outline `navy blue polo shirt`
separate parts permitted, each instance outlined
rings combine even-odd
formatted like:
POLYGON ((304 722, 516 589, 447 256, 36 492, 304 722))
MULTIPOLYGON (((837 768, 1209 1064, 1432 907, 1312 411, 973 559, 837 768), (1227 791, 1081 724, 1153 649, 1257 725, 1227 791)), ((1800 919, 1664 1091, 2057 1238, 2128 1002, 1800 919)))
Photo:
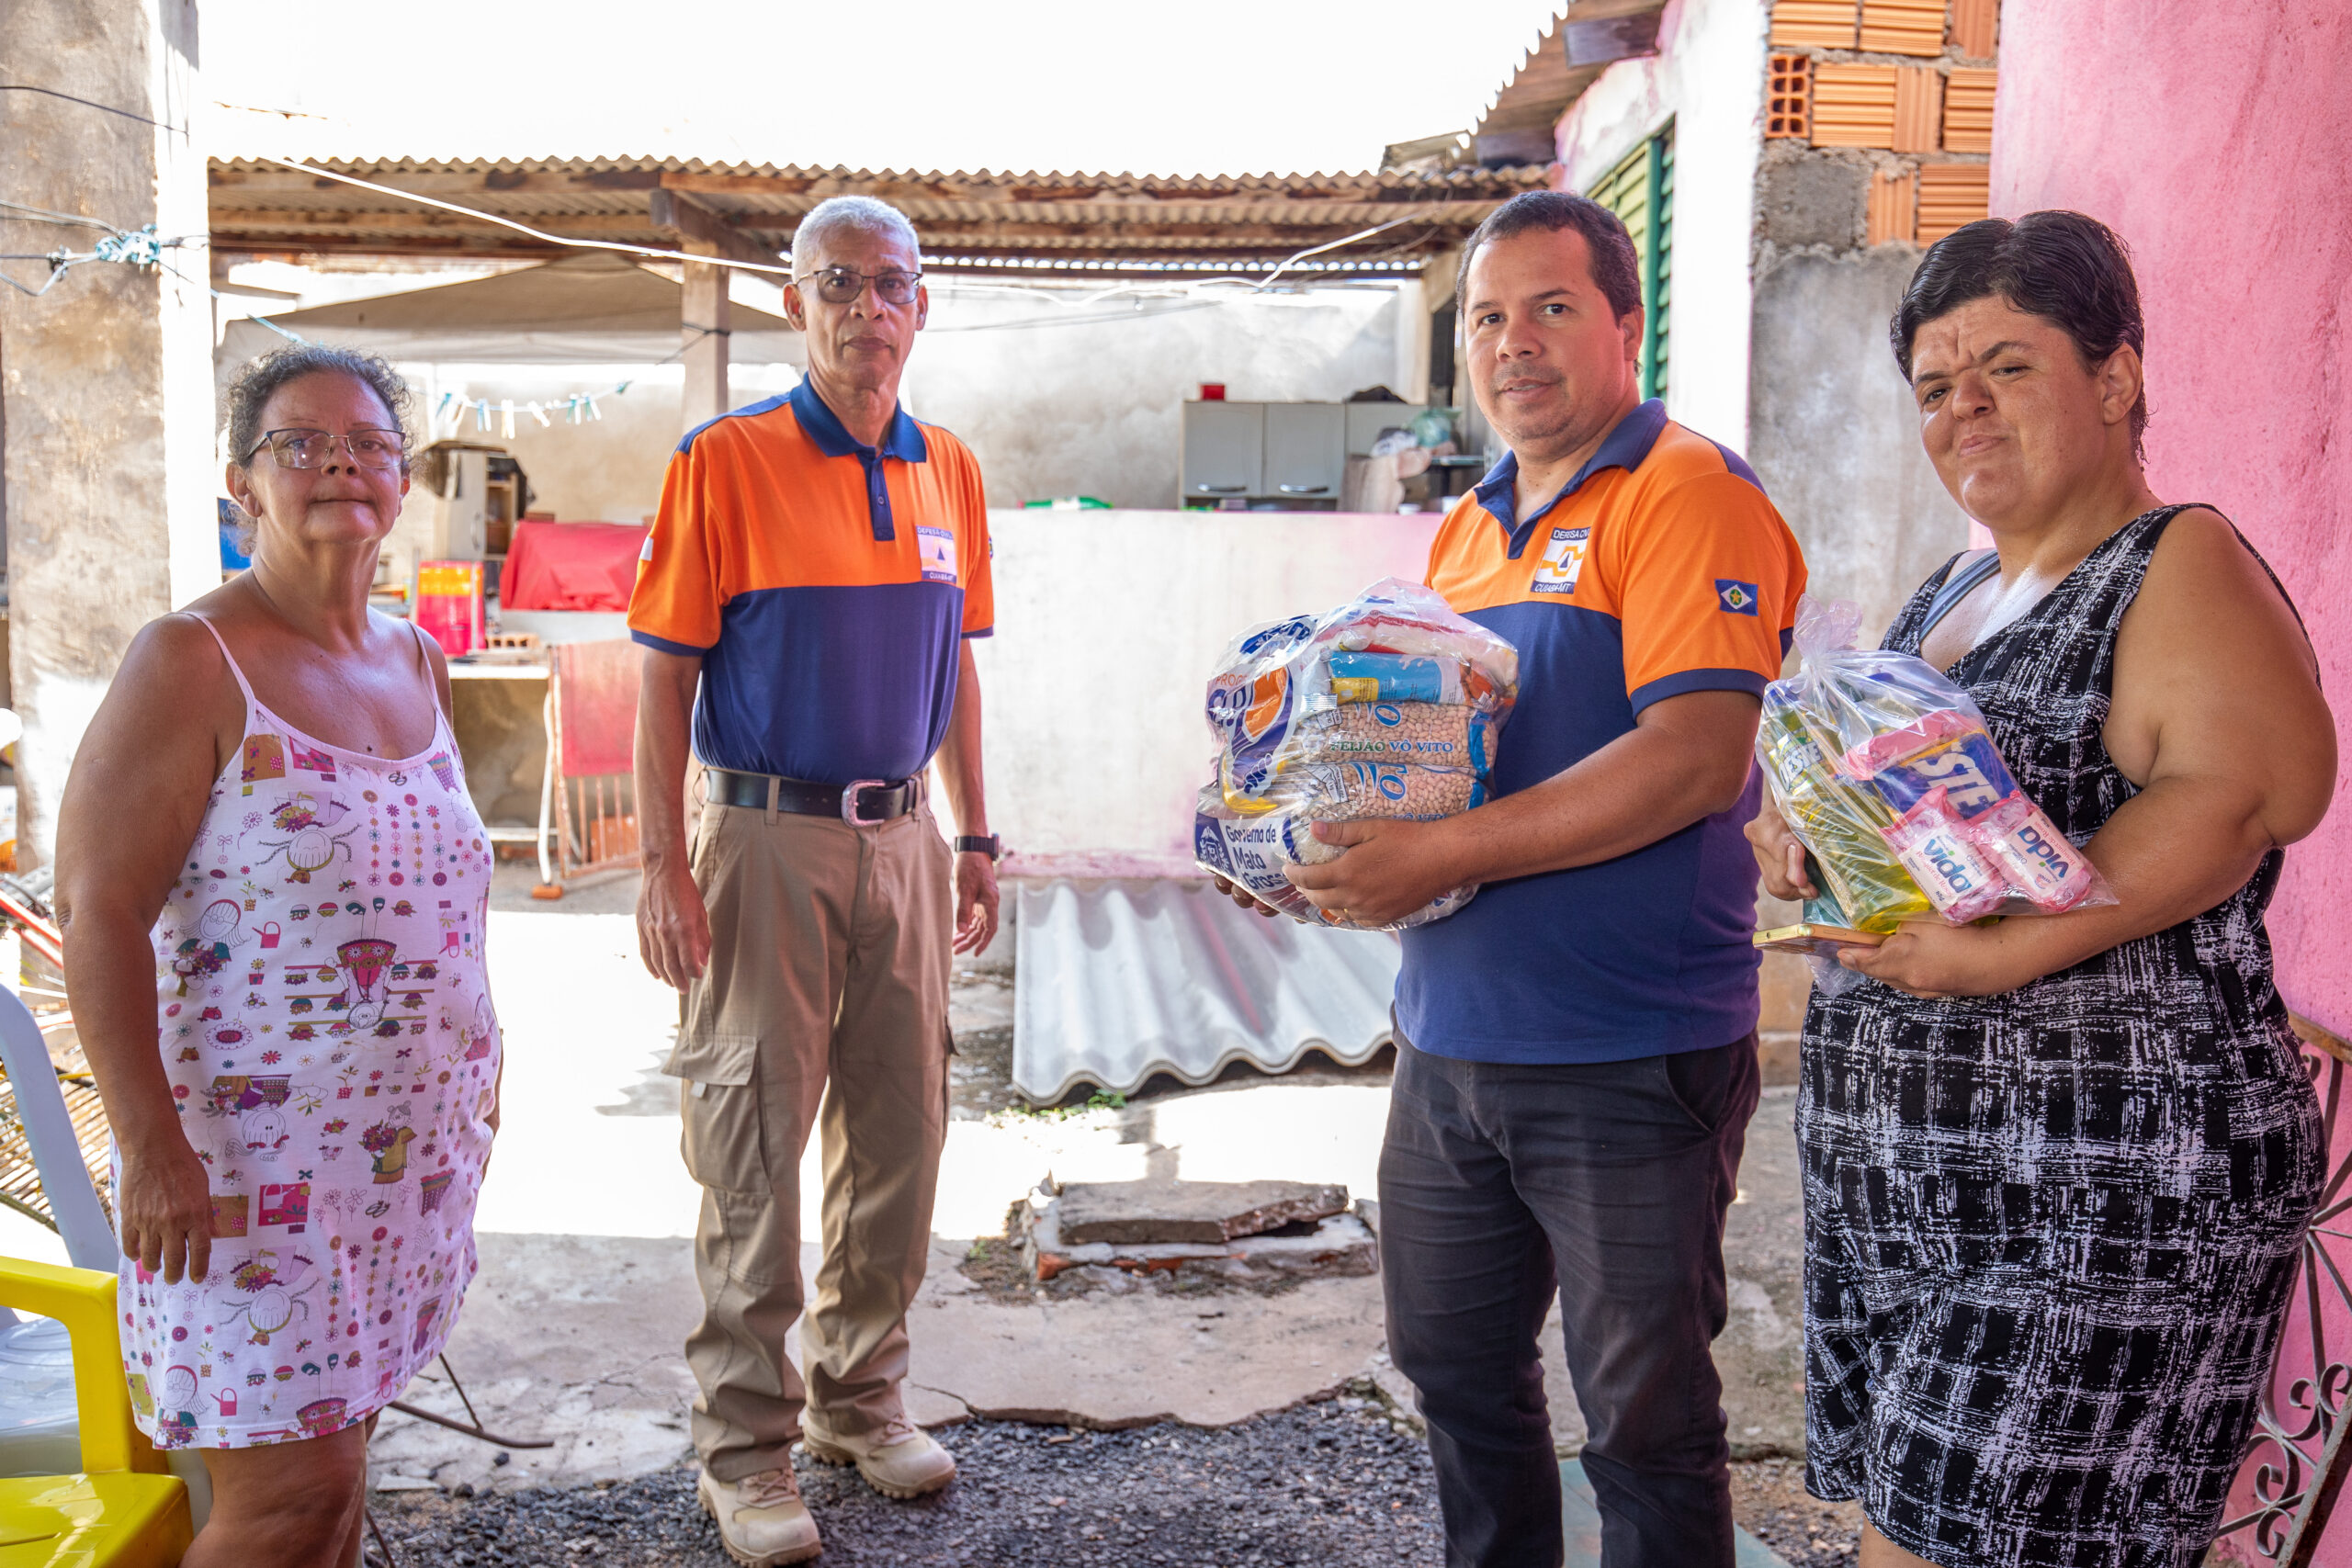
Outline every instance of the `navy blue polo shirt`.
POLYGON ((693 729, 695 753, 707 765, 835 784, 920 774, 944 739, 956 695, 961 637, 989 635, 994 608, 982 476, 969 450, 949 433, 896 412, 878 448, 858 443, 806 379, 793 392, 731 412, 687 434, 673 457, 628 614, 632 637, 641 644, 704 660, 693 729))
MULTIPOLYGON (((1515 514, 1516 460, 1508 457, 1452 510, 1432 545, 1428 581, 1458 612, 1509 638, 1520 651, 1520 698, 1498 741, 1491 792, 1499 798, 1552 778, 1631 731, 1650 704, 1695 691, 1760 691, 1778 674, 1806 572, 1799 547, 1747 465, 1733 452, 1669 421, 1654 400, 1622 419, 1561 494, 1522 519, 1515 514)), ((1738 805, 1609 862, 1488 884, 1456 915, 1403 932, 1397 1022, 1415 1047, 1442 1056, 1502 1063, 1588 1064, 1719 1046, 1744 1036, 1758 1021, 1757 954, 1751 943, 1758 874, 1742 829, 1758 804, 1754 771, 1738 805)))

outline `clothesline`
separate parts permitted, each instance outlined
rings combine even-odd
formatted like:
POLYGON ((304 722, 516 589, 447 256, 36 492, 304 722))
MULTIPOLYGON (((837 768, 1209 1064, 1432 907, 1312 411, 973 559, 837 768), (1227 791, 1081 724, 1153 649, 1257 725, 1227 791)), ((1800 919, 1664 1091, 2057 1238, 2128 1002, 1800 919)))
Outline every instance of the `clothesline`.
MULTIPOLYGON (((547 400, 466 399, 454 391, 443 392, 429 419, 433 433, 447 420, 451 438, 458 434, 467 414, 472 413, 477 433, 490 433, 493 411, 500 416, 500 438, 512 440, 516 433, 515 417, 518 411, 536 420, 540 427, 552 428, 551 411, 573 425, 604 419, 597 403, 603 399, 625 394, 639 378, 631 378, 597 391, 571 393, 564 397, 547 400)), ((651 365, 655 369, 679 359, 704 336, 724 335, 721 328, 694 327, 696 337, 682 343, 678 349, 651 365)))

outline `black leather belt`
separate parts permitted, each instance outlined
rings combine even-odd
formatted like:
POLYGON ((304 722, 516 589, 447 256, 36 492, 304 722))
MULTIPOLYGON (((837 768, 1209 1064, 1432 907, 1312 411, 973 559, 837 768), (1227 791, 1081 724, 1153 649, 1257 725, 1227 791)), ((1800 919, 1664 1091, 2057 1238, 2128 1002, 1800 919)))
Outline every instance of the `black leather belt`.
POLYGON ((803 815, 837 818, 854 826, 876 825, 907 815, 922 802, 922 787, 917 778, 899 781, 862 780, 840 786, 713 767, 704 771, 706 798, 721 805, 803 815))

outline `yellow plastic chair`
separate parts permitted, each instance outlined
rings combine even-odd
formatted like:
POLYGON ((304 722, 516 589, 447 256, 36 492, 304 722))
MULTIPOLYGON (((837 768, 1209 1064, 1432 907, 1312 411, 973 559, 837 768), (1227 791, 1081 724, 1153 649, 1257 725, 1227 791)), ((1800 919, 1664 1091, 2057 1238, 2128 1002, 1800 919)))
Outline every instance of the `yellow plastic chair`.
POLYGON ((0 1305, 57 1320, 67 1328, 73 1350, 82 1472, 67 1475, 0 1478, 0 1568, 175 1568, 194 1536, 187 1488, 134 1425, 121 1365, 117 1318, 117 1275, 0 1257, 0 1305))

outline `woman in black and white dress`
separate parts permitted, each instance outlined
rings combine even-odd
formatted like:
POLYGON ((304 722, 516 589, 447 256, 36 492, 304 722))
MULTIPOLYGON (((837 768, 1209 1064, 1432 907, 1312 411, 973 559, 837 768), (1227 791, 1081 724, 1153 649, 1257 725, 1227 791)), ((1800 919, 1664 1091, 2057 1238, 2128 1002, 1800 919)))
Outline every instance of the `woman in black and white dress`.
MULTIPOLYGON (((2230 523, 2209 507, 2162 504, 2143 474, 2142 321, 2135 282, 2116 236, 2081 214, 2046 212, 1966 226, 1928 252, 1893 322, 1894 350, 1916 397, 1926 449, 1959 504, 1994 535, 1995 550, 1955 558, 1917 591, 1883 643, 1947 671, 1974 699, 2020 784, 2100 868, 2120 900, 2112 907, 1958 929, 1927 921, 1841 960, 1865 981, 1808 1010, 1798 1115, 1806 1207, 1808 1487, 1865 1506, 1862 1568, 2188 1568, 2209 1544, 2271 1368, 2324 1159, 2319 1111, 2277 991, 2263 919, 2289 844, 2314 830, 2332 795, 2336 748, 2313 657, 2284 590, 2230 523)), ((1810 895, 1800 848, 1770 807, 1749 831, 1775 897, 1810 895)))

